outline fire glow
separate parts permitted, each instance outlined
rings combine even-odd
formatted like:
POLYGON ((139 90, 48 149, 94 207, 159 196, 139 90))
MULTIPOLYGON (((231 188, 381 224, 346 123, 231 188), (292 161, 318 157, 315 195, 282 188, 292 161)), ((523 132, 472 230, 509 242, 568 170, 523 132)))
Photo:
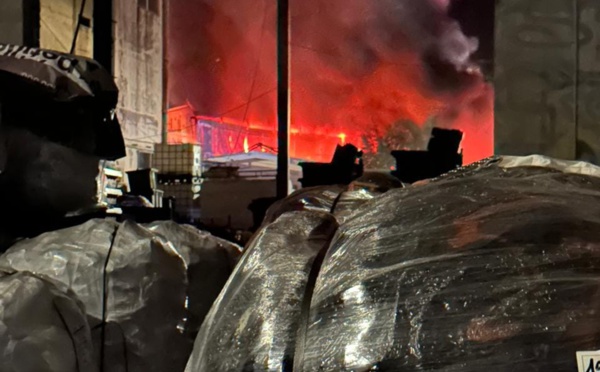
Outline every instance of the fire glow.
MULTIPOLYGON (((466 164, 493 153, 493 90, 469 60, 474 47, 447 15, 449 0, 292 0, 292 37, 291 122, 290 149, 293 157, 319 161, 330 161, 336 144, 352 143, 368 152, 377 151, 377 139, 385 136, 395 123, 409 121, 427 131, 426 123, 433 120, 436 126, 459 129, 465 132, 464 151, 466 164)), ((170 48, 170 102, 176 106, 189 99, 201 115, 232 118, 251 132, 241 141, 227 139, 231 153, 246 151, 259 141, 273 148, 277 148, 276 121, 276 63, 275 2, 264 0, 221 0, 215 3, 204 0, 173 0, 171 4, 172 26, 170 48), (271 133, 258 139, 251 135, 253 126, 268 127, 271 133)))

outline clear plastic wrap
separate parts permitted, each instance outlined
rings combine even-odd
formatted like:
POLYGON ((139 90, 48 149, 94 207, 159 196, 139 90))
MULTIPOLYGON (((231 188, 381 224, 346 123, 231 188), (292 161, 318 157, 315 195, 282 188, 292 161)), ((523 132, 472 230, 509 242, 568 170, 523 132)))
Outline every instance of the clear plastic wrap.
POLYGON ((315 211, 296 211, 282 214, 275 221, 259 231, 243 256, 224 289, 209 313, 198 335, 186 372, 283 371, 291 366, 296 340, 296 335, 306 290, 313 264, 318 256, 328 245, 337 227, 335 220, 329 213, 315 211))
POLYGON ((104 356, 99 364, 103 366, 103 371, 120 372, 182 371, 192 346, 182 330, 187 313, 187 283, 186 264, 173 245, 159 235, 131 222, 121 224, 108 220, 93 220, 79 226, 48 233, 36 238, 19 242, 0 257, 0 268, 10 271, 29 271, 54 281, 64 291, 72 290, 85 305, 94 337, 96 354, 104 356))
POLYGON ((600 177, 600 169, 598 166, 582 161, 570 161, 560 160, 538 155, 533 155, 524 157, 505 156, 499 159, 499 166, 503 168, 526 167, 541 167, 558 170, 567 173, 593 176, 600 177))
POLYGON ((194 340, 199 329, 210 308, 220 293, 241 256, 241 247, 188 225, 180 225, 170 221, 153 222, 147 226, 150 230, 161 235, 171 242, 186 262, 189 282, 188 291, 188 306, 190 313, 187 320, 185 329, 190 335, 190 340, 194 340))
POLYGON ((321 268, 312 299, 302 355, 295 355, 296 371, 425 371, 438 370, 447 372, 504 371, 577 371, 576 351, 600 350, 600 248, 600 178, 589 176, 599 171, 592 165, 578 166, 574 163, 546 161, 543 157, 490 160, 418 186, 393 191, 366 203, 340 227, 321 268))
POLYGON ((288 197, 273 204, 268 210, 263 223, 263 227, 275 221, 278 217, 287 212, 304 210, 313 211, 330 212, 334 206, 338 197, 342 192, 346 191, 346 187, 335 185, 330 185, 326 186, 320 186, 304 188, 293 193, 288 197))
POLYGON ((29 273, 18 273, 0 275, 0 372, 93 372, 97 371, 93 358, 93 349, 90 329, 87 322, 83 305, 71 295, 64 293, 48 281, 29 273))
POLYGON ((338 223, 342 224, 355 213, 361 213, 360 208, 362 204, 390 190, 404 187, 404 185, 396 178, 390 174, 380 171, 367 171, 360 177, 354 181, 348 186, 348 190, 340 194, 336 201, 333 211, 338 223))
POLYGON ((351 183, 348 187, 340 185, 329 185, 304 188, 295 192, 288 197, 275 203, 268 211, 263 223, 263 227, 269 224, 285 212, 301 210, 312 210, 333 213, 340 223, 357 210, 362 203, 386 192, 391 189, 404 187, 398 179, 385 172, 368 171, 351 183))
POLYGON ((334 215, 339 224, 342 224, 355 213, 359 212, 361 205, 379 195, 380 193, 370 191, 362 189, 343 192, 338 199, 333 210, 334 215))
POLYGON ((348 189, 354 191, 362 189, 378 193, 384 193, 392 189, 400 188, 404 187, 403 183, 397 178, 388 172, 380 171, 366 171, 363 175, 355 180, 349 185, 348 189))

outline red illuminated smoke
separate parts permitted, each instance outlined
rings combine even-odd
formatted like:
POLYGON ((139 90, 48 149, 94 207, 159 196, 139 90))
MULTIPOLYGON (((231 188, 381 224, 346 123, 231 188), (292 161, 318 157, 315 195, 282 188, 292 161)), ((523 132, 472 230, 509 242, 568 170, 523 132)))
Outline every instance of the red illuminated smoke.
MULTIPOLYGON (((376 132, 384 135, 394 122, 409 120, 421 125, 431 117, 437 117, 436 125, 461 129, 466 133, 464 148, 466 162, 474 161, 492 153, 493 91, 484 81, 470 58, 477 46, 476 41, 465 37, 457 23, 446 15, 449 0, 292 0, 292 128, 310 139, 292 145, 293 156, 329 161, 333 149, 329 144, 343 133, 345 141, 364 147, 363 134, 376 132), (329 150, 318 149, 320 141, 329 150)), ((175 106, 189 99, 203 115, 221 116, 252 123, 261 123, 275 129, 276 41, 275 0, 171 0, 170 69, 170 101, 175 106)), ((271 146, 276 147, 276 140, 273 136, 271 146)))

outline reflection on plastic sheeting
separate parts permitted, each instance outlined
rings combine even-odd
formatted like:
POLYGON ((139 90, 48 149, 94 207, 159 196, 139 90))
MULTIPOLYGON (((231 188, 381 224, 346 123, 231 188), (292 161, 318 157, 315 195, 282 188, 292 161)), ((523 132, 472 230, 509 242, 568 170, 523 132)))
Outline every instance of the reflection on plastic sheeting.
POLYGON ((121 372, 183 371, 192 348, 193 339, 206 312, 218 294, 239 255, 239 248, 189 227, 166 223, 156 223, 146 228, 131 222, 121 224, 108 220, 92 220, 79 226, 44 234, 37 238, 19 242, 0 257, 0 268, 9 271, 29 271, 56 284, 63 292, 72 292, 84 303, 94 340, 95 364, 101 366, 102 371, 121 372), (205 270, 200 276, 196 275, 199 268, 205 270))
POLYGON ((600 304, 600 250, 600 168, 584 163, 563 162, 541 157, 516 158, 506 157, 486 160, 427 182, 377 195, 338 193, 333 203, 318 203, 320 212, 285 212, 286 205, 300 206, 297 200, 308 200, 299 193, 278 204, 284 211, 270 210, 275 217, 258 232, 210 313, 198 337, 186 372, 228 371, 281 371, 293 365, 293 371, 421 371, 440 370, 445 372, 516 371, 576 371, 575 351, 600 349, 600 316, 596 310, 600 304), (311 225, 307 217, 315 213, 332 218, 324 206, 329 206, 340 223, 321 265, 311 267, 311 250, 301 250, 311 225), (346 195, 353 206, 340 216, 339 209, 346 195), (313 291, 307 277, 317 276, 313 291), (310 297, 310 307, 298 307, 310 297))
POLYGON ((51 283, 30 273, 13 273, 0 276, 0 370, 4 372, 36 371, 55 372, 93 372, 97 371, 93 358, 93 348, 90 328, 87 323, 83 306, 74 296, 62 292, 51 283))
POLYGON ((194 350, 186 368, 187 372, 210 371, 282 371, 291 367, 295 347, 298 322, 312 265, 321 251, 327 247, 337 227, 334 218, 327 213, 314 211, 285 212, 257 234, 207 317, 196 340, 194 350))
POLYGON ((422 370, 465 371, 504 370, 521 371, 564 371, 576 369, 575 351, 596 350, 600 345, 600 317, 595 309, 600 301, 600 252, 595 248, 600 240, 600 186, 599 169, 588 164, 567 163, 539 157, 492 160, 470 167, 416 187, 392 191, 365 204, 341 226, 323 264, 312 298, 304 356, 295 355, 305 371, 375 370, 390 371, 422 370))

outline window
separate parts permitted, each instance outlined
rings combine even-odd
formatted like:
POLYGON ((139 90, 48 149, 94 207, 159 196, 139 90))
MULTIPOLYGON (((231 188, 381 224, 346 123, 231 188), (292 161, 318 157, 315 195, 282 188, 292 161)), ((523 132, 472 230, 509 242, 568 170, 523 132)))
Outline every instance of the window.
POLYGON ((139 151, 138 154, 137 169, 147 169, 151 168, 152 164, 152 154, 139 151))
POLYGON ((160 0, 148 0, 148 10, 157 15, 161 14, 160 13, 159 4, 160 4, 160 0))

